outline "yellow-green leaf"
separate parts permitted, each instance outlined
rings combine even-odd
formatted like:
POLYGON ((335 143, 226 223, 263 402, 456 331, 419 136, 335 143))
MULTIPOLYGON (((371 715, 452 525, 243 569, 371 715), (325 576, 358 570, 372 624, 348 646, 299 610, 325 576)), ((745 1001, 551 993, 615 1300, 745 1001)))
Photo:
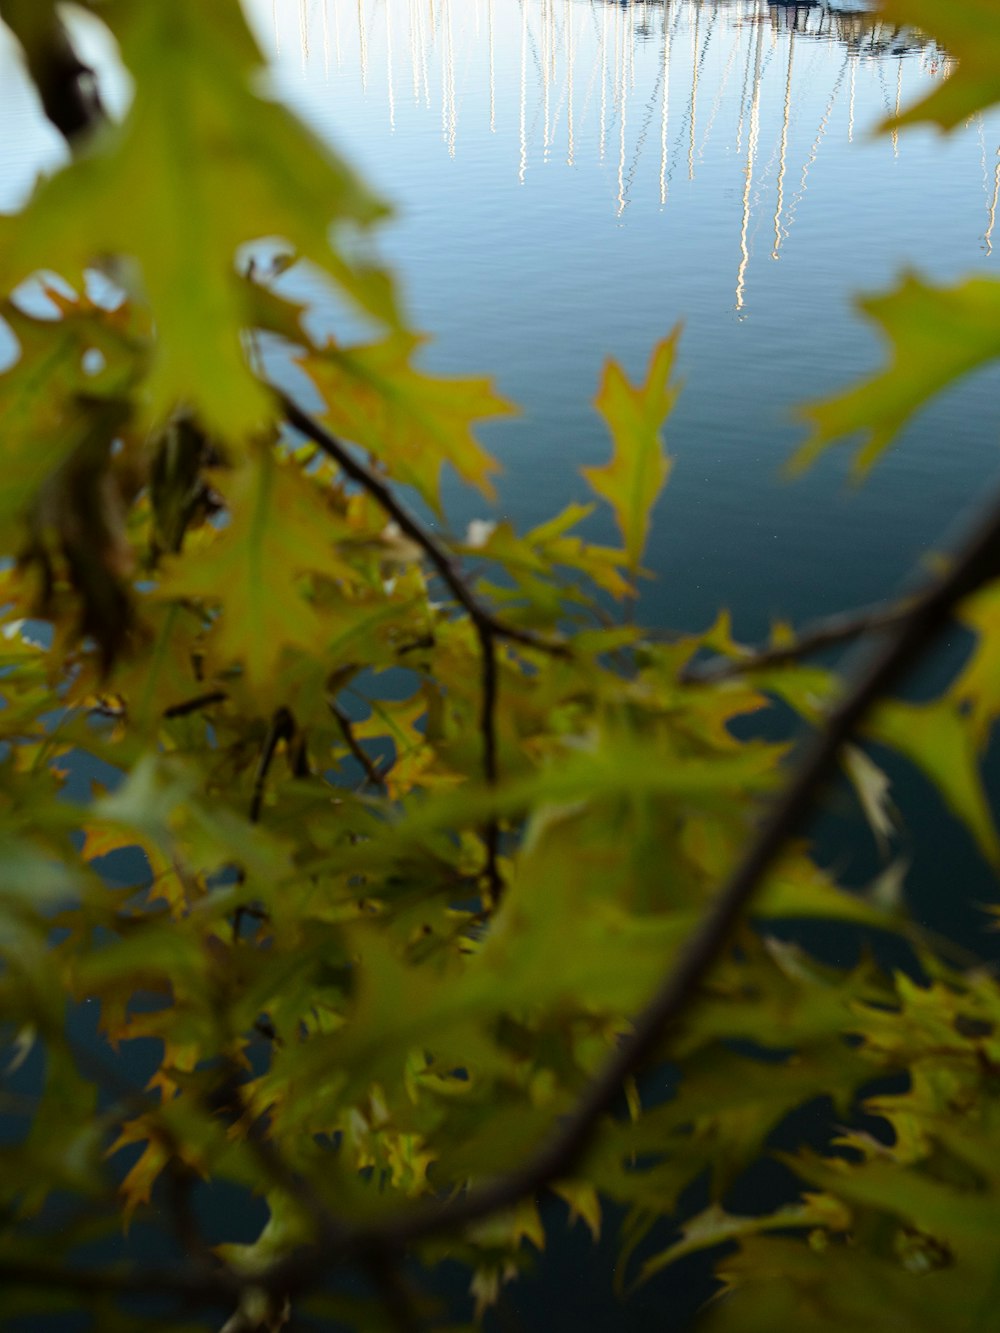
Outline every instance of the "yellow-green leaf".
POLYGON ((137 79, 135 102, 122 126, 106 129, 80 158, 39 187, 25 212, 0 224, 0 284, 9 288, 42 267, 74 273, 110 254, 136 259, 158 334, 149 387, 148 413, 159 420, 180 401, 195 404, 208 427, 229 438, 260 424, 269 414, 268 399, 249 371, 240 337, 253 309, 236 268, 237 248, 257 238, 281 238, 304 256, 325 265, 351 297, 380 318, 393 320, 395 312, 388 280, 378 272, 350 262, 328 244, 331 223, 368 224, 384 212, 339 159, 322 146, 289 112, 251 90, 263 62, 237 4, 204 5, 200 0, 145 0, 119 9, 122 55, 137 79))
POLYGON ((592 489, 612 506, 623 540, 630 570, 637 570, 647 538, 652 508, 669 475, 671 462, 664 449, 660 428, 678 398, 679 386, 670 383, 681 329, 677 328, 654 348, 645 383, 634 387, 614 360, 607 361, 595 405, 611 432, 614 449, 612 460, 604 466, 584 468, 582 472, 592 489))
POLYGON ((445 378, 429 375, 413 366, 412 359, 422 340, 402 332, 377 343, 345 349, 333 343, 305 357, 303 365, 325 401, 322 416, 335 432, 368 450, 384 463, 396 480, 415 487, 429 504, 440 510, 440 475, 444 463, 450 463, 461 478, 490 498, 493 493, 491 478, 499 466, 477 441, 472 431, 474 421, 510 414, 515 409, 496 393, 489 378, 445 378))
POLYGON ((984 791, 978 767, 975 740, 965 720, 949 701, 920 705, 894 700, 882 703, 865 727, 869 735, 903 754, 930 778, 953 813, 966 824, 985 856, 995 865, 1000 864, 1000 841, 984 791))
POLYGON ((305 477, 294 463, 281 461, 270 450, 262 450, 246 460, 236 472, 219 483, 230 506, 230 523, 205 544, 189 543, 183 554, 167 564, 159 593, 166 598, 195 598, 223 607, 212 637, 212 651, 221 663, 241 662, 251 686, 261 690, 271 685, 285 646, 294 644, 317 653, 331 632, 317 608, 307 598, 302 577, 307 571, 348 578, 353 572, 334 548, 336 515, 324 504, 319 486, 305 477))
POLYGON ((905 276, 894 291, 859 300, 859 309, 879 326, 889 345, 889 360, 882 370, 841 394, 805 406, 801 412, 813 431, 793 460, 793 470, 800 470, 811 464, 831 443, 857 434, 861 440, 854 462, 854 474, 862 477, 910 419, 932 397, 958 379, 1000 355, 1000 280, 984 278, 969 279, 953 287, 934 287, 912 274, 905 276))

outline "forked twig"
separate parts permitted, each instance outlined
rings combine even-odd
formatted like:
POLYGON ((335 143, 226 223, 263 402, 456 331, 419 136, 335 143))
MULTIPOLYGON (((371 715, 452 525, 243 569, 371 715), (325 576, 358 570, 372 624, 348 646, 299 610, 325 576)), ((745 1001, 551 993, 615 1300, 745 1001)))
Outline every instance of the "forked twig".
MULTIPOLYGON (((570 649, 563 640, 547 638, 498 618, 473 592, 456 561, 436 536, 399 501, 388 484, 330 432, 283 393, 276 394, 288 423, 313 443, 376 500, 388 517, 420 548, 469 617, 480 641, 482 702, 480 717, 484 777, 487 785, 494 786, 498 779, 496 733, 496 711, 498 699, 497 640, 507 640, 555 657, 569 657, 570 649)), ((493 907, 498 903, 503 887, 498 865, 499 827, 492 819, 483 830, 486 853, 486 875, 493 907)))

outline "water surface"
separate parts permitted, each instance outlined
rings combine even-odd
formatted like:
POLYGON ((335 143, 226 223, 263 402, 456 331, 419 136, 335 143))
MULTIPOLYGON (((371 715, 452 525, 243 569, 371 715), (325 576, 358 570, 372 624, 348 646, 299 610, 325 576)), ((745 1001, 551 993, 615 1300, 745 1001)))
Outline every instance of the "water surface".
MULTIPOLYGON (((794 403, 830 390, 876 362, 878 342, 850 308, 850 293, 886 286, 907 265, 944 280, 976 268, 990 272, 1000 168, 1000 121, 979 119, 946 139, 927 129, 874 138, 873 127, 948 72, 948 56, 931 44, 830 8, 752 3, 606 3, 602 0, 252 0, 247 9, 275 63, 276 88, 360 166, 399 210, 383 245, 399 267, 415 318, 437 337, 432 363, 451 371, 492 369, 526 414, 486 433, 507 468, 502 507, 524 523, 585 492, 576 469, 606 456, 604 431, 589 406, 603 359, 613 353, 638 375, 654 341, 683 319, 681 368, 687 387, 667 434, 678 464, 659 510, 648 562, 658 579, 645 598, 645 615, 669 624, 703 624, 722 603, 735 606, 744 633, 760 634, 772 614, 800 617, 883 595, 967 505, 996 464, 995 383, 970 386, 927 415, 863 491, 853 492, 837 459, 791 487, 778 474, 800 433, 789 416, 794 403)), ((461 515, 480 511, 475 497, 460 496, 461 515)))

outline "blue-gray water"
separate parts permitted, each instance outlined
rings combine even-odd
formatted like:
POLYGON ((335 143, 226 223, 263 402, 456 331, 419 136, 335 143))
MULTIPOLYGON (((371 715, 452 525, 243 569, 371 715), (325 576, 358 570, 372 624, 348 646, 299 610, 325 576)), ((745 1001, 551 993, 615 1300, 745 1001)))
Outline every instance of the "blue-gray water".
MULTIPOLYGON (((428 360, 450 371, 491 369, 525 415, 485 432, 506 467, 501 508, 526 523, 585 493, 577 468, 606 457, 606 438, 590 404, 603 358, 612 353, 638 375, 654 341, 682 319, 684 395, 666 433, 677 466, 658 511, 648 562, 658 577, 643 610, 660 624, 703 625, 721 604, 735 607, 739 629, 759 635, 773 614, 798 618, 882 596, 976 496, 997 461, 996 381, 970 385, 927 415, 861 492, 846 486, 843 461, 835 457, 797 485, 782 484, 778 473, 800 433, 789 417, 794 403, 829 391, 876 362, 878 340, 850 309, 851 292, 885 287, 905 265, 942 279, 991 267, 1000 121, 976 122, 947 140, 927 130, 873 139, 871 127, 945 71, 943 53, 895 42, 881 56, 852 37, 853 22, 815 7, 738 3, 609 4, 582 0, 375 0, 339 5, 258 0, 249 6, 265 47, 276 52, 276 86, 316 127, 346 151, 399 209, 383 247, 399 267, 415 318, 437 339, 428 360)), ((454 496, 462 516, 482 511, 475 496, 454 496)))
MULTIPOLYGON (((365 172, 398 209, 382 245, 397 266, 416 321, 436 337, 427 360, 450 373, 491 370, 524 413, 483 432, 505 466, 499 508, 522 524, 537 521, 568 500, 589 498, 577 469, 607 457, 606 433, 590 405, 603 359, 614 354, 637 377, 654 342, 682 319, 680 369, 686 387, 665 434, 676 465, 657 512, 646 563, 656 576, 644 593, 641 615, 658 626, 700 628, 728 605, 740 634, 762 637, 776 616, 796 622, 891 595, 931 545, 952 539, 998 469, 997 373, 982 373, 924 412, 860 490, 848 483, 847 452, 834 452, 795 484, 782 480, 781 467, 803 435, 792 414, 796 403, 830 392, 879 363, 880 341, 852 307, 852 292, 885 289, 908 267, 941 281, 997 267, 993 246, 1000 177, 1000 115, 977 119, 947 138, 928 128, 877 136, 875 126, 948 73, 948 55, 921 37, 866 25, 845 6, 583 0, 362 0, 348 4, 254 0, 247 9, 274 64, 274 88, 365 172)), ((892 764, 896 795, 911 825, 900 847, 919 867, 910 877, 915 910, 926 923, 982 945, 982 916, 969 903, 993 890, 964 835, 945 821, 932 793, 912 773, 892 764)), ((826 822, 824 856, 857 882, 877 869, 868 840, 850 821, 826 822)), ((455 485, 448 496, 456 523, 485 512, 482 500, 455 485)), ((337 322, 336 305, 314 286, 318 321, 337 322)), ((595 520, 595 535, 614 537, 607 516, 595 520)))
MULTIPOLYGON (((783 483, 779 469, 800 437, 790 410, 876 365, 879 342, 851 309, 851 291, 884 289, 905 266, 940 279, 997 268, 992 250, 1000 169, 1000 118, 989 115, 944 138, 927 129, 874 138, 872 127, 947 71, 945 52, 883 32, 873 41, 833 6, 754 3, 607 3, 603 0, 247 0, 247 10, 274 65, 275 90, 351 157, 398 209, 380 244, 398 268, 416 322, 435 336, 427 362, 449 373, 492 371, 524 415, 483 432, 505 466, 500 509, 525 525, 586 494, 577 469, 607 457, 607 439, 590 406, 603 358, 613 353, 637 376, 654 341, 683 319, 681 366, 686 388, 666 434, 677 465, 657 512, 647 563, 657 576, 644 595, 641 615, 659 626, 705 626, 722 605, 733 607, 739 633, 761 636, 775 615, 798 621, 889 595, 930 544, 946 539, 997 471, 997 375, 980 375, 924 413, 860 491, 847 485, 845 458, 834 453, 801 482, 783 483)), ((681 1328, 683 1310, 703 1292, 686 1269, 655 1284, 624 1316, 608 1290, 613 1238, 596 1260, 582 1233, 540 1283, 519 1288, 496 1321, 496 1328, 681 1328)), ((898 765, 892 769, 912 829, 904 845, 917 866, 911 887, 922 919, 972 942, 980 919, 968 902, 994 889, 961 833, 948 825, 931 793, 898 765)), ((61 152, 16 77, 10 50, 0 44, 0 209, 17 205, 39 165, 52 165, 61 152)), ((856 824, 827 822, 823 835, 830 858, 859 878, 873 862, 856 824)), ((454 486, 447 497, 456 523, 487 514, 481 499, 454 486)), ((307 285, 321 323, 340 317, 326 292, 307 285)), ((612 537, 608 520, 597 521, 594 535, 612 537)))

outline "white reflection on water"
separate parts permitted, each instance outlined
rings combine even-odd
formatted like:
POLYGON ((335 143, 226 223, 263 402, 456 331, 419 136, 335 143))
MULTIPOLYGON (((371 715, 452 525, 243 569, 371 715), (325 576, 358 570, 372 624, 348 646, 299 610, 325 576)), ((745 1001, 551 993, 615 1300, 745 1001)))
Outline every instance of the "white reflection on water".
MULTIPOLYGON (((354 85, 369 118, 383 106, 390 133, 423 134, 416 123, 429 112, 439 117, 441 142, 450 158, 477 151, 481 132, 509 138, 516 147, 508 168, 522 186, 534 172, 583 168, 611 157, 613 189, 607 203, 620 221, 644 191, 653 191, 663 211, 680 172, 692 183, 704 169, 707 153, 725 157, 740 175, 725 191, 740 204, 732 271, 735 309, 745 308, 758 212, 764 209, 773 238, 765 253, 777 261, 787 245, 820 155, 855 139, 856 129, 894 114, 950 71, 949 57, 934 43, 840 4, 778 5, 756 0, 709 3, 692 0, 460 0, 244 0, 264 43, 276 56, 294 47, 301 55, 301 78, 317 98, 319 81, 330 86, 329 107, 345 107, 344 93, 354 85)), ((984 170, 984 252, 991 254, 996 208, 994 179, 984 170)), ((907 148, 895 132, 887 141, 895 160, 907 148)), ((592 189, 593 174, 579 174, 575 189, 592 189)))

